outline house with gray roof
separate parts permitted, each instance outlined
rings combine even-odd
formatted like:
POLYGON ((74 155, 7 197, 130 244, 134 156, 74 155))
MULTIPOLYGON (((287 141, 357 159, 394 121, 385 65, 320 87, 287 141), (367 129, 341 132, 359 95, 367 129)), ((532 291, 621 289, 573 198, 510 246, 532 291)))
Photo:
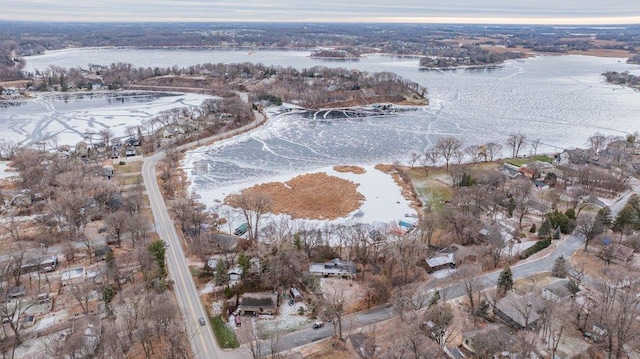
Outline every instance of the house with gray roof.
POLYGON ((542 291, 542 296, 546 299, 556 303, 559 303, 567 300, 573 298, 574 293, 568 288, 570 284, 568 279, 563 279, 565 280, 560 280, 553 283, 544 287, 542 291))
POLYGON ((341 259, 336 258, 326 263, 311 263, 309 266, 309 272, 312 274, 322 276, 333 276, 340 277, 351 278, 355 277, 356 273, 356 267, 355 263, 341 260, 341 259))

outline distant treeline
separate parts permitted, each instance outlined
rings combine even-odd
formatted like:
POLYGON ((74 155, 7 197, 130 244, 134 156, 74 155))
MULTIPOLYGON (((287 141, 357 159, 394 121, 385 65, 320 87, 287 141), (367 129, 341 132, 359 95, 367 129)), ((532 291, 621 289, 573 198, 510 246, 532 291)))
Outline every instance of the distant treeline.
POLYGON ((420 59, 420 66, 439 68, 446 67, 469 66, 475 66, 497 64, 503 63, 506 60, 526 57, 524 53, 518 51, 494 52, 488 50, 477 45, 465 45, 454 48, 447 48, 437 52, 438 55, 434 57, 425 57, 420 59))
POLYGON ((510 48, 520 47, 531 50, 564 53, 575 50, 602 49, 620 49, 632 51, 640 47, 640 26, 626 26, 622 28, 562 28, 547 26, 534 27, 416 24, 344 24, 282 23, 274 24, 252 23, 223 24, 199 23, 178 24, 174 23, 138 23, 120 24, 98 23, 48 23, 2 22, 0 26, 0 80, 11 74, 15 75, 20 66, 9 63, 8 59, 20 61, 20 57, 42 53, 47 50, 75 47, 125 47, 152 48, 170 47, 175 48, 217 48, 272 49, 352 49, 351 54, 361 54, 375 52, 457 58, 471 57, 482 63, 497 63, 503 55, 491 58, 480 53, 468 55, 460 53, 471 51, 460 44, 481 46, 488 45, 510 48), (587 32, 589 37, 578 35, 587 32))

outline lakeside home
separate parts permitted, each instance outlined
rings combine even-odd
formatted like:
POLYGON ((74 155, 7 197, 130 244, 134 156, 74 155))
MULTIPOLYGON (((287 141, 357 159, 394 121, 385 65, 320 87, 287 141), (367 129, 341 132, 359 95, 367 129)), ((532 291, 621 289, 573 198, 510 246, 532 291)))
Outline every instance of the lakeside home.
POLYGON ((309 266, 309 272, 312 274, 322 276, 331 276, 347 278, 354 278, 356 274, 356 267, 355 263, 341 260, 341 259, 336 258, 326 263, 311 263, 309 266))

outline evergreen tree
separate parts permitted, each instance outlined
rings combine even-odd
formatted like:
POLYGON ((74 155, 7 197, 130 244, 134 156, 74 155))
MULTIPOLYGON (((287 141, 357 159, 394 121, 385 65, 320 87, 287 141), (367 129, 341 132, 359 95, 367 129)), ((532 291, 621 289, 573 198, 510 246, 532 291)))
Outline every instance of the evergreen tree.
POLYGON ((223 285, 227 283, 228 283, 229 279, 228 271, 229 269, 225 260, 219 260, 216 266, 215 273, 215 277, 216 285, 223 285))
POLYGON ((552 231, 551 224, 549 219, 545 219, 540 227, 539 231, 538 232, 538 237, 541 238, 546 238, 550 236, 552 231))
POLYGON ((242 251, 239 256, 238 259, 238 265, 242 271, 244 275, 248 275, 248 274, 251 264, 249 256, 246 255, 244 251, 242 251))
POLYGON ((513 279, 512 272, 510 268, 511 267, 507 265, 500 274, 499 279, 498 277, 497 285, 498 289, 504 293, 505 293, 510 290, 513 289, 513 279))
POLYGON ((567 276, 568 270, 567 263, 564 257, 562 256, 561 256, 555 260, 551 273, 552 273, 552 276, 560 278, 564 278, 567 276))
POLYGON ((605 206, 599 210, 596 216, 596 219, 600 221, 604 226, 608 228, 612 225, 613 221, 612 217, 612 213, 609 207, 605 206))

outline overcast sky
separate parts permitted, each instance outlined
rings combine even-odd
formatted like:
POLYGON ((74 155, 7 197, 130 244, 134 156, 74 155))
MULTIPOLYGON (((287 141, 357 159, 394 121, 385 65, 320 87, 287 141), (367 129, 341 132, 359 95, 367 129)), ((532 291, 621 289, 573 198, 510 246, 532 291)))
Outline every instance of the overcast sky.
POLYGON ((533 24, 640 24, 640 0, 413 0, 358 0, 354 1, 324 0, 237 0, 215 1, 193 0, 0 0, 0 20, 107 22, 169 21, 174 22, 192 21, 213 22, 229 21, 240 22, 387 22, 533 24))

